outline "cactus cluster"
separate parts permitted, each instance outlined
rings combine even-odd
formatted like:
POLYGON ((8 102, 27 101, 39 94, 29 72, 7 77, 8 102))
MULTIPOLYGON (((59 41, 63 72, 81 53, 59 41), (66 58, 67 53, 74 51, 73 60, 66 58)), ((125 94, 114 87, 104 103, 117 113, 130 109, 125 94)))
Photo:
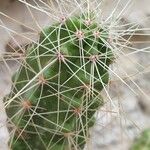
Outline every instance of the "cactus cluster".
POLYGON ((13 77, 12 92, 7 97, 8 106, 7 106, 6 111, 9 118, 9 127, 11 135, 10 142, 11 149, 16 150, 73 150, 75 149, 82 150, 89 138, 89 128, 93 126, 95 122, 94 114, 98 108, 102 106, 104 102, 101 96, 100 92, 109 80, 109 74, 108 69, 114 58, 111 48, 109 46, 109 40, 108 29, 104 29, 96 20, 93 13, 87 14, 76 15, 72 17, 68 18, 63 17, 59 22, 46 28, 41 31, 38 42, 27 46, 25 56, 22 61, 19 69, 13 77))
POLYGON ((140 136, 140 137, 136 139, 132 146, 130 150, 149 150, 150 148, 150 128, 145 130, 144 130, 140 136))

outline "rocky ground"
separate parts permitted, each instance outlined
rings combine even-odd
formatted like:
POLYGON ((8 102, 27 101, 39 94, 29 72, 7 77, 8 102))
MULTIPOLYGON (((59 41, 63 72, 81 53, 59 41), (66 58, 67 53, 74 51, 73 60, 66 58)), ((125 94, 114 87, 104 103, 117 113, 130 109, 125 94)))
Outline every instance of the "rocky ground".
MULTIPOLYGON (((134 138, 145 128, 150 127, 150 72, 150 52, 138 52, 138 53, 125 57, 120 57, 112 67, 113 70, 120 76, 129 76, 123 80, 130 86, 128 87, 121 81, 115 76, 112 74, 111 80, 112 80, 108 88, 112 102, 110 104, 110 99, 106 96, 106 102, 105 106, 98 111, 97 116, 97 123, 93 129, 91 129, 91 141, 87 146, 89 150, 128 150, 134 138), (133 89, 131 92, 131 88, 133 89)), ((33 41, 39 30, 36 25, 24 4, 13 1, 4 0, 0 0, 1 3, 0 8, 0 36, 1 34, 0 43, 0 127, 0 150, 7 150, 7 143, 9 135, 5 124, 7 116, 6 117, 3 101, 3 97, 10 91, 11 85, 11 76, 13 72, 17 66, 13 62, 9 62, 9 66, 6 65, 1 57, 6 50, 6 45, 10 39, 15 38, 17 42, 20 42, 14 34, 19 33, 16 35, 22 35, 28 37, 32 36, 28 34, 30 30, 23 25, 34 27, 36 32, 31 33, 36 35, 31 38, 33 41), (15 22, 4 15, 6 14, 19 22, 15 22), (18 23, 21 22, 22 24, 18 23)), ((141 27, 150 28, 150 20, 143 18, 148 18, 150 13, 149 6, 149 0, 143 0, 142 2, 139 0, 133 1, 129 6, 132 8, 125 8, 127 9, 126 13, 122 16, 126 21, 131 22, 135 22, 140 23, 141 27)), ((35 17, 42 27, 49 23, 48 16, 47 18, 36 11, 34 11, 35 17)), ((103 7, 108 14, 110 12, 106 10, 111 10, 115 7, 115 3, 110 4, 110 0, 108 0, 103 7)), ((150 42, 148 39, 147 42, 133 45, 141 51, 144 47, 150 47, 150 42)), ((126 3, 126 1, 122 0, 120 4, 117 8, 119 12, 126 3)), ((150 33, 145 31, 144 34, 148 34, 150 33)), ((107 95, 104 90, 103 95, 107 95)), ((26 42, 31 42, 27 40, 26 42)))

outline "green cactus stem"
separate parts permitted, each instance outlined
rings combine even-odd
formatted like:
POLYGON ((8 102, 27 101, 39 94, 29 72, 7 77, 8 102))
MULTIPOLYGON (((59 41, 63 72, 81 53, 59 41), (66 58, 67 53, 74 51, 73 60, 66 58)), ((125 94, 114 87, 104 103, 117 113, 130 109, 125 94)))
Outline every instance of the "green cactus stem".
POLYGON ((145 130, 144 130, 140 136, 141 137, 137 138, 131 147, 131 149, 129 150, 150 150, 150 128, 145 130))
POLYGON ((109 39, 108 34, 108 29, 103 29, 96 21, 93 15, 84 15, 67 18, 63 21, 50 26, 41 31, 38 43, 27 46, 26 51, 26 58, 22 60, 22 65, 13 77, 13 82, 12 91, 6 100, 10 103, 6 110, 9 118, 11 133, 10 145, 13 150, 76 150, 74 149, 82 150, 84 147, 86 142, 90 136, 89 133, 89 128, 93 126, 95 122, 94 114, 98 108, 102 106, 104 102, 100 94, 100 92, 109 80, 109 76, 108 69, 114 58, 108 42, 109 39))

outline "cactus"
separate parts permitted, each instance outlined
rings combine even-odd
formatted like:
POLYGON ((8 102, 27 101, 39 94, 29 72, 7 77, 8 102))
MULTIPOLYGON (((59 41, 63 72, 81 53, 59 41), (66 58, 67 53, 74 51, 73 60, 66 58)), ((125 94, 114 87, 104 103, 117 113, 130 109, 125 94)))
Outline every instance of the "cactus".
POLYGON ((131 150, 149 150, 150 148, 150 129, 147 129, 143 131, 139 138, 137 138, 131 147, 131 150))
POLYGON ((7 97, 7 106, 6 110, 10 123, 9 128, 11 132, 10 147, 14 150, 45 150, 72 150, 76 149, 81 150, 85 147, 86 142, 90 136, 89 132, 89 128, 93 126, 95 122, 94 114, 98 108, 102 106, 104 102, 100 92, 109 81, 109 65, 113 62, 114 56, 108 42, 109 40, 108 29, 103 28, 96 20, 93 13, 87 14, 76 15, 69 18, 64 18, 59 22, 47 27, 41 31, 39 39, 37 43, 33 43, 25 47, 26 48, 25 59, 22 60, 21 65, 13 77, 12 82, 13 80, 12 92, 7 97))

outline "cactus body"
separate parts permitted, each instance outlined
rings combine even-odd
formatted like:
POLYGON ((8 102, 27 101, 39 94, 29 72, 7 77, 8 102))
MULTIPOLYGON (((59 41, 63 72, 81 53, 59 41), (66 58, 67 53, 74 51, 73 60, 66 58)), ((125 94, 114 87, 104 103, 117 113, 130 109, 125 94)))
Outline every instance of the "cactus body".
POLYGON ((132 146, 130 150, 149 150, 150 148, 150 129, 146 129, 146 130, 142 132, 141 136, 137 139, 135 141, 132 146))
POLYGON ((106 45, 108 37, 108 33, 94 20, 94 18, 88 15, 82 15, 80 16, 76 16, 67 19, 63 22, 58 23, 46 28, 40 33, 39 44, 33 44, 27 48, 26 57, 23 61, 21 66, 13 78, 13 82, 12 93, 8 96, 9 99, 14 98, 6 110, 11 122, 13 130, 12 137, 10 143, 13 150, 25 150, 29 149, 36 150, 64 150, 83 149, 89 137, 89 128, 93 126, 95 122, 94 114, 99 107, 103 105, 103 100, 100 94, 100 92, 109 80, 108 68, 113 58, 112 50, 106 45), (16 93, 19 93, 15 99, 16 93))

